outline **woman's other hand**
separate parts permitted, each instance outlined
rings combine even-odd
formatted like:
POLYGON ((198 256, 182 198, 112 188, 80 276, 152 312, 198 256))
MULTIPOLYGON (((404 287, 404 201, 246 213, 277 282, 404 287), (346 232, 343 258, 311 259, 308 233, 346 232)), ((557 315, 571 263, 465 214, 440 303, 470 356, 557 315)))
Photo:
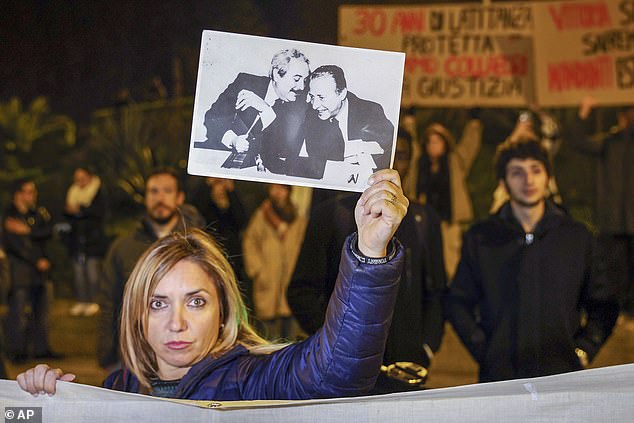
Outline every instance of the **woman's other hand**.
POLYGON ((54 395, 56 391, 56 386, 57 380, 68 381, 73 381, 76 376, 70 373, 65 373, 59 368, 53 369, 46 364, 38 364, 36 367, 29 369, 24 372, 19 374, 16 379, 21 388, 35 396, 42 394, 54 395))

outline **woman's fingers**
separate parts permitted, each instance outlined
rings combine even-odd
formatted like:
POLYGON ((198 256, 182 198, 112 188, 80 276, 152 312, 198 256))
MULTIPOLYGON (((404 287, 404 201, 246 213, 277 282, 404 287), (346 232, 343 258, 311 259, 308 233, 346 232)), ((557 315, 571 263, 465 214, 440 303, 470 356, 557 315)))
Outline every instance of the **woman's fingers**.
POLYGON ((382 191, 370 197, 363 207, 365 214, 371 214, 375 217, 384 213, 386 218, 394 217, 398 216, 401 217, 405 215, 407 211, 408 205, 407 199, 404 201, 396 195, 387 191, 382 191))
POLYGON ((370 198, 383 191, 386 191, 396 196, 393 198, 387 194, 381 194, 388 197, 385 199, 392 199, 407 204, 408 202, 402 191, 400 177, 397 172, 391 169, 384 169, 374 173, 370 178, 368 182, 369 186, 362 194, 359 200, 359 205, 364 206, 365 204, 370 198))
POLYGON ((69 374, 64 374, 61 369, 57 368, 58 369, 51 369, 44 375, 43 391, 48 394, 52 395, 56 393, 56 384, 58 380, 72 381, 75 377, 75 375, 69 374))
POLYGON ((34 395, 43 394, 53 395, 56 391, 57 380, 70 381, 75 380, 75 375, 70 373, 66 374, 59 368, 55 369, 50 368, 47 364, 40 364, 33 368, 29 369, 24 372, 19 374, 16 379, 21 389, 22 389, 34 395))
POLYGON ((28 392, 29 392, 26 381, 26 377, 24 372, 18 375, 16 379, 20 388, 28 392))

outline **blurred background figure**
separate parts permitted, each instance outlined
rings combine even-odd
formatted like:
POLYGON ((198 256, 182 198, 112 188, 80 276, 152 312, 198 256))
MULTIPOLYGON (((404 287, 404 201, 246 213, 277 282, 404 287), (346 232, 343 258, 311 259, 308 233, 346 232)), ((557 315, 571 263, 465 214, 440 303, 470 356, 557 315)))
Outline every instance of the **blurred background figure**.
MULTIPOLYGON (((228 259, 232 266, 245 296, 245 300, 250 300, 250 291, 244 270, 242 251, 242 243, 243 233, 247 223, 248 217, 242 201, 235 188, 235 182, 230 179, 207 177, 205 181, 205 188, 192 201, 207 222, 206 231, 215 238, 218 243, 223 246, 228 255, 228 259)), ((250 301, 246 302, 251 305, 250 301)))
POLYGON ((161 76, 155 75, 148 84, 146 91, 145 100, 148 101, 156 101, 166 99, 168 95, 167 90, 163 83, 161 76))
POLYGON ((113 105, 116 108, 121 108, 135 103, 135 102, 128 88, 123 87, 119 89, 116 93, 115 98, 113 105))
POLYGON ((507 141, 498 146, 495 163, 497 178, 506 188, 510 199, 495 214, 472 226, 465 234, 462 257, 446 301, 447 315, 462 342, 479 365, 479 381, 484 382, 542 376, 580 370, 589 364, 610 335, 618 314, 615 297, 607 286, 604 272, 594 266, 593 259, 594 239, 584 225, 575 221, 560 208, 546 198, 551 168, 547 150, 536 140, 507 141))
POLYGON ((291 186, 270 183, 267 188, 268 196, 252 216, 244 235, 243 245, 244 261, 247 274, 253 283, 253 304, 256 318, 262 323, 265 336, 272 338, 293 339, 298 336, 297 324, 292 317, 287 298, 287 289, 294 270, 306 227, 306 219, 298 215, 295 205, 290 201, 291 186))
POLYGON ((634 105, 626 106, 619 112, 618 125, 607 133, 590 137, 589 123, 591 112, 596 106, 596 100, 592 97, 585 97, 579 107, 577 118, 568 129, 569 134, 566 138, 571 145, 580 151, 594 157, 597 165, 596 180, 596 218, 599 231, 598 242, 599 267, 606 269, 615 289, 619 291, 621 311, 629 318, 634 318, 634 105))
POLYGON ((23 362, 29 358, 60 358, 59 354, 52 352, 49 343, 49 293, 50 287, 47 278, 51 265, 46 253, 46 243, 52 234, 51 214, 44 208, 37 205, 38 193, 34 180, 22 179, 14 183, 12 191, 14 199, 5 212, 2 220, 3 228, 3 240, 9 260, 11 272, 11 287, 9 293, 9 310, 6 322, 6 335, 10 342, 7 346, 10 359, 17 363, 23 362), (30 304, 30 314, 26 309, 30 304))
MULTIPOLYGON (((521 140, 528 140, 539 141, 544 147, 548 153, 551 166, 554 164, 554 159, 559 150, 562 141, 561 136, 560 125, 554 117, 547 113, 536 108, 529 110, 522 111, 519 115, 514 129, 507 139, 512 142, 517 142, 521 140)), ((507 192, 503 184, 498 184, 493 194, 493 200, 490 209, 490 213, 493 214, 509 199, 507 192)), ((553 171, 549 181, 547 197, 560 207, 563 203, 553 171)))
POLYGON ((89 167, 77 167, 74 172, 72 184, 67 191, 65 209, 65 216, 70 224, 70 231, 67 236, 67 244, 73 267, 76 302, 69 311, 72 316, 91 316, 99 312, 99 306, 95 301, 98 288, 98 279, 101 272, 101 263, 108 244, 103 228, 106 206, 100 178, 89 167))
POLYGON ((453 135, 442 125, 438 123, 433 123, 426 128, 422 137, 422 154, 419 160, 418 169, 417 191, 419 200, 433 207, 439 215, 442 221, 442 230, 445 266, 448 277, 452 279, 460 257, 460 253, 462 234, 462 225, 470 222, 474 216, 473 207, 468 191, 466 181, 472 165, 480 149, 482 134, 482 126, 477 117, 477 112, 473 109, 470 113, 472 119, 468 121, 463 131, 460 143, 456 144, 453 135))
MULTIPOLYGON (((442 309, 442 297, 446 290, 447 283, 443 260, 440 219, 432 207, 411 201, 408 212, 397 231, 396 236, 405 248, 406 259, 383 360, 384 367, 374 390, 375 394, 419 389, 423 387, 433 358, 442 341, 444 320, 442 309), (407 369, 419 369, 420 375, 399 371, 397 363, 411 363, 407 369)), ((323 324, 328 299, 334 288, 341 252, 346 236, 354 230, 355 222, 352 212, 360 194, 348 193, 339 193, 334 197, 330 197, 315 204, 288 292, 289 303, 295 317, 304 331, 309 334, 313 333, 323 324)), ((412 139, 406 130, 399 127, 394 165, 403 180, 407 178, 410 166, 412 139)))
POLYGON ((408 169, 407 175, 401 175, 403 189, 406 196, 410 199, 417 199, 418 162, 422 154, 421 147, 419 140, 417 123, 415 114, 417 110, 413 107, 401 108, 400 123, 397 135, 397 141, 404 136, 411 138, 412 142, 410 143, 411 147, 410 162, 408 169))

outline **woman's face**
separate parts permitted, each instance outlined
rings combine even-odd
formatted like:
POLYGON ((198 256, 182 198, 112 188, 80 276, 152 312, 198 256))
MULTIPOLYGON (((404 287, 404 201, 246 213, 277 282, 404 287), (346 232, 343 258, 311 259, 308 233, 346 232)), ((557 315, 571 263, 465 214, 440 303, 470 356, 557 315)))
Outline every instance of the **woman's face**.
POLYGON ((212 279, 196 264, 186 260, 181 260, 159 282, 150 300, 148 315, 148 341, 156 355, 159 378, 163 380, 181 379, 190 368, 204 357, 210 346, 215 344, 218 338, 220 327, 220 304, 217 291, 212 279))
POLYGON ((440 135, 436 134, 431 134, 428 139, 426 146, 426 151, 428 156, 432 159, 437 159, 443 156, 446 151, 446 147, 444 139, 440 135))

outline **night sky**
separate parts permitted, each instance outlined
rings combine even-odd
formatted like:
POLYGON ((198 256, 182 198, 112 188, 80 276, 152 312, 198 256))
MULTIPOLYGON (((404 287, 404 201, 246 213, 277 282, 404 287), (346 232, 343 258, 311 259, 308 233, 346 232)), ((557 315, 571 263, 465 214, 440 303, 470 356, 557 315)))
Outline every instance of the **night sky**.
MULTIPOLYGON (((136 102, 146 98, 149 84, 153 76, 160 76, 170 96, 174 89, 173 72, 175 61, 182 68, 184 95, 194 95, 201 31, 209 29, 333 44, 337 41, 337 6, 346 3, 372 3, 372 1, 303 0, 161 1, 136 0, 132 1, 102 0, 1 0, 0 27, 0 82, 0 102, 16 95, 27 102, 39 95, 48 96, 54 112, 67 114, 82 123, 88 120, 93 110, 113 104, 118 90, 128 88, 136 102)), ((402 1, 386 3, 409 3, 402 1)))

